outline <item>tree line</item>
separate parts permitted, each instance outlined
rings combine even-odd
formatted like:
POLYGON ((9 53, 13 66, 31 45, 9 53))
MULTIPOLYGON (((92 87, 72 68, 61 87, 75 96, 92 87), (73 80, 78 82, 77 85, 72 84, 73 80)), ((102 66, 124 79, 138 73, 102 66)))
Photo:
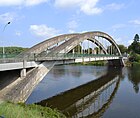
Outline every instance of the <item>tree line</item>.
POLYGON ((2 56, 4 50, 4 54, 8 55, 13 54, 19 54, 24 51, 28 49, 29 48, 17 47, 3 47, 5 48, 1 47, 0 48, 0 53, 2 56))

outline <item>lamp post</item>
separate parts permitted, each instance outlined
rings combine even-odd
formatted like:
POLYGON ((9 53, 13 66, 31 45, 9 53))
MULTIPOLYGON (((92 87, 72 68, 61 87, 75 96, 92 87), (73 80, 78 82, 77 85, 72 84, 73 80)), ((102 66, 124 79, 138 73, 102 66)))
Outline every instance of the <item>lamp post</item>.
MULTIPOLYGON (((12 22, 8 22, 4 27, 2 32, 4 35, 5 28, 6 30, 7 25, 8 25, 12 22)), ((4 44, 2 50, 3 58, 5 58, 5 53, 4 44)))

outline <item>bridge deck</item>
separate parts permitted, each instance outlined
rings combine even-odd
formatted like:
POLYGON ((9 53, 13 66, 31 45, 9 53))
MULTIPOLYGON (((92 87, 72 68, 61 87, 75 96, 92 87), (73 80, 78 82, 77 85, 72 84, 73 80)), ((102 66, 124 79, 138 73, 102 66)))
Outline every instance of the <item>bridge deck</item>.
POLYGON ((32 59, 28 58, 22 59, 17 59, 13 58, 7 59, 2 60, 1 58, 0 63, 0 71, 12 70, 19 69, 28 68, 37 67, 41 62, 46 61, 50 62, 57 61, 56 65, 59 64, 65 64, 76 63, 80 62, 97 61, 104 60, 108 61, 106 60, 111 60, 120 59, 120 57, 119 56, 105 55, 57 55, 53 55, 50 57, 46 57, 40 56, 33 59, 32 57, 32 59))

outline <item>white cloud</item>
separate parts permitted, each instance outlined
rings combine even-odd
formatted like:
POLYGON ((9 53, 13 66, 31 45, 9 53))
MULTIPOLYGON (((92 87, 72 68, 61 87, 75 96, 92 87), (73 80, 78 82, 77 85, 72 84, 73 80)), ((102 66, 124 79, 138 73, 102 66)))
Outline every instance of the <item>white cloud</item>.
POLYGON ((24 0, 24 4, 27 6, 31 6, 36 5, 47 2, 49 0, 24 0))
POLYGON ((19 31, 15 31, 15 35, 17 36, 21 36, 21 32, 19 31))
POLYGON ((81 5, 80 10, 84 12, 85 14, 89 15, 98 14, 102 13, 103 10, 101 8, 97 8, 96 5, 99 0, 85 0, 81 5))
POLYGON ((74 33, 76 28, 78 27, 78 23, 74 20, 70 20, 72 21, 68 22, 67 26, 69 30, 69 33, 74 33))
POLYGON ((114 10, 119 10, 123 8, 124 6, 124 4, 119 4, 113 3, 108 5, 107 4, 107 9, 114 10))
POLYGON ((48 1, 49 0, 0 0, 0 6, 22 6, 20 5, 27 6, 31 6, 40 4, 48 1))
POLYGON ((15 13, 11 12, 6 12, 8 13, 0 14, 0 22, 3 23, 8 23, 9 21, 12 22, 15 20, 16 20, 17 16, 15 13))
POLYGON ((75 33, 75 31, 70 29, 68 32, 69 33, 75 33))
POLYGON ((63 8, 67 8, 72 7, 79 6, 79 2, 80 4, 82 0, 55 0, 55 6, 58 7, 63 8))
POLYGON ((138 19, 134 20, 129 21, 129 22, 134 24, 135 25, 140 25, 140 20, 136 20, 138 19))
POLYGON ((118 44, 124 44, 122 45, 127 46, 131 44, 132 42, 133 41, 128 39, 130 38, 126 36, 121 36, 123 37, 113 37, 113 38, 116 42, 118 44))
POLYGON ((21 5, 23 1, 24 0, 0 0, 0 6, 12 6, 21 5))
POLYGON ((49 38, 58 34, 59 31, 54 28, 50 27, 47 26, 43 24, 44 25, 31 25, 30 28, 31 33, 32 33, 37 36, 39 37, 48 38, 49 38))
POLYGON ((102 9, 97 7, 96 6, 99 1, 100 0, 55 0, 55 6, 61 8, 72 8, 70 7, 74 8, 72 7, 79 8, 80 11, 88 15, 91 15, 98 14, 102 13, 102 9))
POLYGON ((74 20, 70 21, 68 24, 68 28, 70 29, 74 29, 78 27, 78 23, 74 20))
POLYGON ((114 30, 112 31, 115 31, 119 29, 121 29, 127 26, 124 24, 117 24, 115 25, 114 25, 110 28, 114 30))

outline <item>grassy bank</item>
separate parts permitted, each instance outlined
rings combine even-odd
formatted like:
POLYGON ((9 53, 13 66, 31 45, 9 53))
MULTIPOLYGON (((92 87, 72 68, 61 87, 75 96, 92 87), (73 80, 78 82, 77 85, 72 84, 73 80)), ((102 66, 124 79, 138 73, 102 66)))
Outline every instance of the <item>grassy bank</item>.
POLYGON ((3 116, 5 118, 65 118, 65 116, 57 111, 58 110, 52 110, 51 108, 39 106, 37 105, 32 104, 34 105, 17 104, 15 104, 7 102, 2 102, 4 103, 0 103, 0 116, 3 116))
POLYGON ((105 61, 94 61, 90 62, 86 62, 76 63, 72 65, 88 65, 93 66, 91 65, 96 66, 103 66, 107 64, 107 62, 105 61))
POLYGON ((140 62, 132 62, 132 66, 140 66, 140 62))

